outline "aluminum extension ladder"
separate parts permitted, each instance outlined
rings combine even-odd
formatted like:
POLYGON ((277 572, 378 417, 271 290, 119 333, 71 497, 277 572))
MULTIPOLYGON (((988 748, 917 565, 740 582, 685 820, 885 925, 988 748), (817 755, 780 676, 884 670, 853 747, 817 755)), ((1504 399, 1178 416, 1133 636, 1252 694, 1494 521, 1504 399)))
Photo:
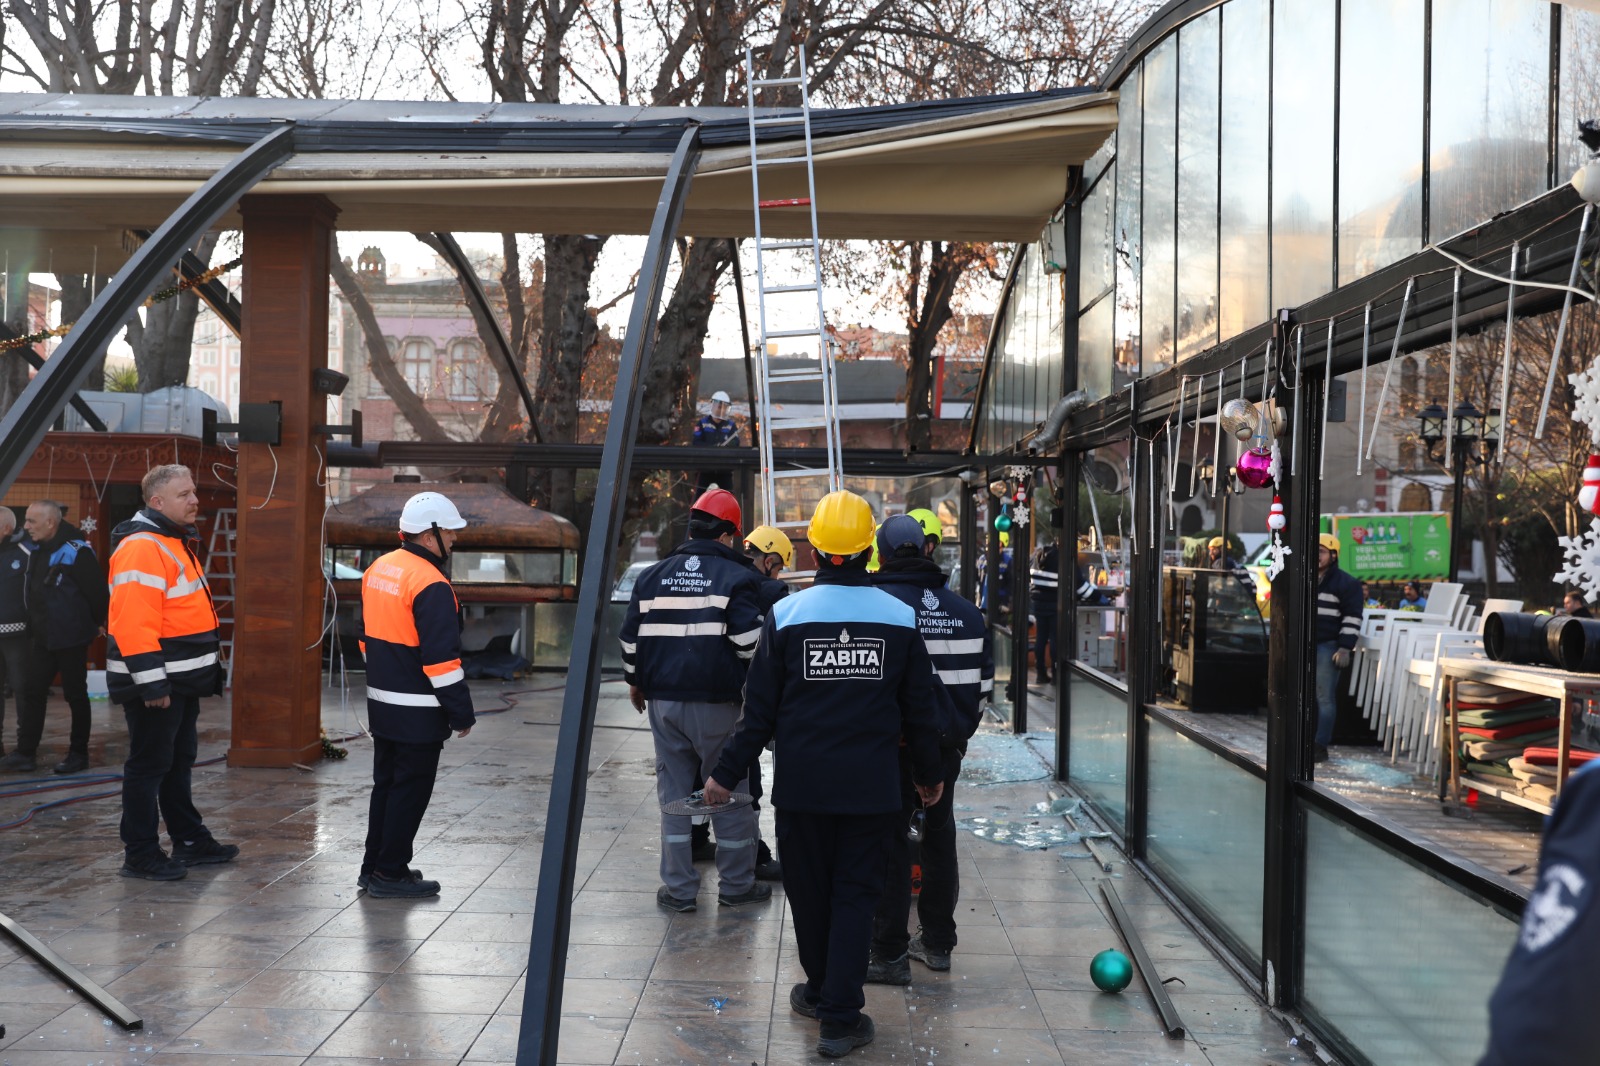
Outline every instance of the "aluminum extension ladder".
POLYGON ((216 511, 207 549, 204 574, 218 618, 219 654, 227 687, 231 687, 233 659, 235 612, 235 562, 237 551, 235 520, 237 508, 221 508, 216 511))
POLYGON ((780 528, 804 528, 805 521, 782 521, 777 506, 777 482, 799 477, 822 481, 816 496, 842 488, 841 440, 836 367, 824 309, 806 59, 803 47, 799 52, 798 76, 761 78, 756 75, 753 50, 746 50, 747 109, 750 143, 754 221, 759 342, 756 351, 758 396, 753 398, 757 415, 763 515, 765 523, 780 528), (800 121, 804 136, 805 197, 763 199, 761 188, 762 170, 767 167, 793 165, 796 157, 769 145, 764 155, 756 132, 763 127, 796 124, 795 114, 758 114, 757 90, 769 87, 798 87, 800 95, 800 121), (825 460, 824 466, 777 470, 773 459, 775 431, 823 429, 825 460), (810 237, 768 241, 763 234, 763 211, 799 207, 809 209, 810 237), (798 368, 774 369, 770 364, 770 342, 808 337, 815 342, 815 362, 798 368), (814 384, 810 409, 802 415, 784 415, 772 396, 776 386, 814 384), (795 328, 773 329, 768 318, 775 311, 788 322, 806 323, 795 328), (768 297, 792 298, 774 301, 777 307, 769 307, 768 297), (801 307, 794 306, 796 297, 806 300, 801 307), (776 268, 791 267, 782 277, 776 268), (793 283, 795 275, 810 279, 793 283))

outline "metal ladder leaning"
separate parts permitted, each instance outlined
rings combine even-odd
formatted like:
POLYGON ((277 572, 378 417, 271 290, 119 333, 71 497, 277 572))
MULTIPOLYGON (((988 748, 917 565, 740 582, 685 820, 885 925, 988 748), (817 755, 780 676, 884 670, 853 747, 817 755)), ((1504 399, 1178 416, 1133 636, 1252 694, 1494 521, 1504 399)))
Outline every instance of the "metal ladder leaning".
POLYGON ((826 479, 820 494, 843 488, 836 366, 824 309, 806 59, 803 47, 800 51, 797 77, 758 78, 752 50, 746 50, 747 110, 750 143, 754 222, 759 342, 756 353, 758 396, 751 399, 758 409, 758 443, 761 468, 761 496, 765 523, 779 527, 804 527, 806 522, 781 521, 777 505, 777 482, 793 478, 826 479), (771 145, 764 154, 758 139, 759 128, 795 124, 797 115, 758 114, 758 90, 769 87, 797 87, 800 94, 799 120, 804 136, 805 197, 762 199, 761 170, 774 165, 793 165, 797 157, 771 145), (775 431, 817 429, 824 430, 824 466, 781 470, 775 469, 773 439, 775 431), (809 238, 767 241, 762 216, 765 210, 807 207, 810 225, 809 238), (812 338, 816 342, 815 363, 793 369, 775 369, 770 365, 769 342, 792 338, 812 338), (772 393, 778 385, 815 384, 815 413, 788 417, 779 413, 772 393), (814 323, 796 328, 771 329, 768 297, 807 297, 810 307, 787 310, 786 318, 804 321, 814 312, 814 323), (785 255, 801 262, 796 272, 811 278, 798 284, 775 280, 774 268, 785 255), (779 262, 769 262, 769 253, 779 253, 779 262))
POLYGON ((237 553, 235 520, 237 508, 220 508, 216 512, 208 544, 205 566, 205 576, 218 617, 219 655, 224 672, 226 686, 231 687, 233 657, 235 610, 235 560, 237 553))

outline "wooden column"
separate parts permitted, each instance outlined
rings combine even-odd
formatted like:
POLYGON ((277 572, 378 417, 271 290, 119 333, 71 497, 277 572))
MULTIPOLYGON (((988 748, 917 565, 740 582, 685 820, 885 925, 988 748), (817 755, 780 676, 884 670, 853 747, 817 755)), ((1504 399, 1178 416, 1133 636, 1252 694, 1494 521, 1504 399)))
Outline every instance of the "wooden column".
POLYGON ((326 491, 318 485, 319 449, 326 443, 311 428, 326 421, 327 397, 313 389, 313 370, 327 365, 329 290, 328 256, 337 208, 321 196, 246 196, 240 204, 244 220, 243 313, 241 403, 279 402, 282 406, 281 445, 239 445, 237 588, 230 766, 281 767, 321 759, 320 670, 319 634, 322 626, 323 586, 320 534, 326 491))

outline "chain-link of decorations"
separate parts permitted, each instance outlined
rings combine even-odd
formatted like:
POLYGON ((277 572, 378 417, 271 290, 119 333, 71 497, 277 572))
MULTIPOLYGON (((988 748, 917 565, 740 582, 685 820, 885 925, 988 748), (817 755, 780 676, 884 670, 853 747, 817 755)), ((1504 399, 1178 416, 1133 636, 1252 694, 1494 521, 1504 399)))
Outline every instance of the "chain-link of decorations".
MULTIPOLYGON (((185 279, 178 283, 158 291, 145 300, 143 306, 148 307, 175 297, 191 289, 208 283, 238 267, 242 262, 242 257, 238 257, 192 278, 185 279)), ((52 338, 66 335, 77 323, 73 322, 42 330, 23 336, 0 341, 0 353, 36 344, 52 338)))

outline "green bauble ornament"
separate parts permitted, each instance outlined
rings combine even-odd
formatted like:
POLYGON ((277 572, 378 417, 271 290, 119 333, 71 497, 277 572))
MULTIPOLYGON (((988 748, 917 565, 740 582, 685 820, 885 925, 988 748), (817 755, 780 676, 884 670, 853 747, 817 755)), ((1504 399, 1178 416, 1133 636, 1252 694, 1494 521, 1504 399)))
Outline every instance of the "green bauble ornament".
POLYGON ((997 531, 1003 533, 1011 532, 1013 521, 1008 510, 1004 510, 994 519, 994 526, 997 531))
POLYGON ((1131 982, 1133 975, 1133 967, 1129 958, 1119 950, 1108 949, 1100 952, 1092 958, 1090 969, 1090 976, 1096 987, 1105 992, 1117 993, 1125 989, 1131 982))

